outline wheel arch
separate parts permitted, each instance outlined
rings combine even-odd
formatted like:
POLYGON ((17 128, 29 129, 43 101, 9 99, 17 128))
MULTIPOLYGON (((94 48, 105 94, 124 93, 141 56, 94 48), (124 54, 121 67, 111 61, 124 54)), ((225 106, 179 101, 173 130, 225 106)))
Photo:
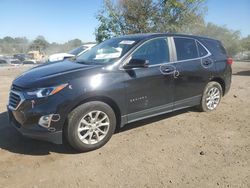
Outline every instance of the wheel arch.
MULTIPOLYGON (((119 107, 115 101, 108 97, 104 96, 92 96, 94 97, 89 97, 85 99, 84 99, 72 107, 69 111, 69 113, 73 110, 80 105, 81 105, 88 102, 95 101, 99 101, 104 103, 110 106, 113 110, 115 114, 116 118, 117 124, 116 128, 119 128, 121 124, 121 111, 119 107)), ((67 123, 67 119, 66 122, 64 123, 67 123)))
POLYGON ((213 81, 214 81, 220 84, 222 88, 223 94, 224 97, 225 93, 225 82, 222 78, 218 77, 215 77, 211 79, 210 82, 213 81))

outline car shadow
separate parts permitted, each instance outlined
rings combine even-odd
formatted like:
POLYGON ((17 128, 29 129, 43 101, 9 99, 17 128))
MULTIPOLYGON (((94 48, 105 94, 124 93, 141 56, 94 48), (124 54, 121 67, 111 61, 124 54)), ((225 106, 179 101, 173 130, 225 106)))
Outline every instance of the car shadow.
POLYGON ((7 112, 2 112, 4 113, 0 113, 0 149, 9 151, 10 152, 19 154, 34 155, 47 155, 51 152, 61 153, 66 154, 70 154, 77 153, 71 147, 63 145, 58 145, 43 141, 41 141, 29 138, 23 136, 13 127, 9 124, 8 120, 8 116, 7 112))
MULTIPOLYGON (((0 149, 9 151, 10 152, 18 154, 33 155, 48 155, 52 152, 66 154, 75 154, 78 152, 73 149, 67 144, 62 145, 58 145, 51 143, 28 138, 21 135, 15 128, 10 125, 9 125, 7 112, 2 112, 4 113, 0 113, 0 149)), ((193 108, 189 108, 181 110, 170 113, 149 118, 132 123, 127 124, 127 125, 120 129, 116 130, 115 134, 121 134, 126 131, 140 127, 155 122, 175 116, 184 113, 191 111, 197 111, 193 108)))
POLYGON ((240 71, 233 74, 233 75, 246 76, 250 76, 250 70, 246 70, 248 71, 240 71))

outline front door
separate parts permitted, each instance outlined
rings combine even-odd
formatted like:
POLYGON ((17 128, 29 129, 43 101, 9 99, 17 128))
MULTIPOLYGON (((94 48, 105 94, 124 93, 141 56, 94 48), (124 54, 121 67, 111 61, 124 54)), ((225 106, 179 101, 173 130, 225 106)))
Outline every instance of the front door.
POLYGON ((168 111, 172 111, 173 107, 173 72, 175 71, 175 67, 168 64, 170 60, 169 45, 167 37, 160 37, 162 38, 157 38, 147 41, 135 50, 132 54, 130 58, 148 60, 150 65, 146 68, 136 68, 129 70, 124 70, 126 73, 126 78, 127 112, 128 116, 127 117, 128 122, 130 122, 152 116, 154 115, 163 113, 168 111))

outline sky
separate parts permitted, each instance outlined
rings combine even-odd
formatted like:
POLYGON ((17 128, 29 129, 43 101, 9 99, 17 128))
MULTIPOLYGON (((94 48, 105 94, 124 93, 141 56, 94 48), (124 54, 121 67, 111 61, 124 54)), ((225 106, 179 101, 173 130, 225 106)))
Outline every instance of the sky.
MULTIPOLYGON (((57 42, 62 43, 72 39, 78 38, 85 42, 94 41, 95 39, 94 32, 98 25, 98 22, 96 16, 102 5, 102 0, 0 0, 0 39, 6 36, 17 37, 21 37, 25 36, 29 39, 34 40, 38 35, 42 35, 50 42, 57 42)), ((205 21, 214 23, 220 25, 224 25, 231 29, 240 31, 243 38, 244 37, 250 34, 250 0, 207 0, 207 6, 208 10, 205 16, 205 21)))

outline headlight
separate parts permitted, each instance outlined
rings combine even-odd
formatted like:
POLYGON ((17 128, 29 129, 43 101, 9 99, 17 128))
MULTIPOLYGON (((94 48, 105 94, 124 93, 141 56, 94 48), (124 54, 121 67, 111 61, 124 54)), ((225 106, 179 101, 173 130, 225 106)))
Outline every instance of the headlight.
POLYGON ((27 96, 30 97, 42 98, 45 97, 52 95, 53 95, 59 92, 67 86, 69 84, 64 84, 56 86, 53 87, 39 88, 33 91, 30 91, 26 92, 27 96))

